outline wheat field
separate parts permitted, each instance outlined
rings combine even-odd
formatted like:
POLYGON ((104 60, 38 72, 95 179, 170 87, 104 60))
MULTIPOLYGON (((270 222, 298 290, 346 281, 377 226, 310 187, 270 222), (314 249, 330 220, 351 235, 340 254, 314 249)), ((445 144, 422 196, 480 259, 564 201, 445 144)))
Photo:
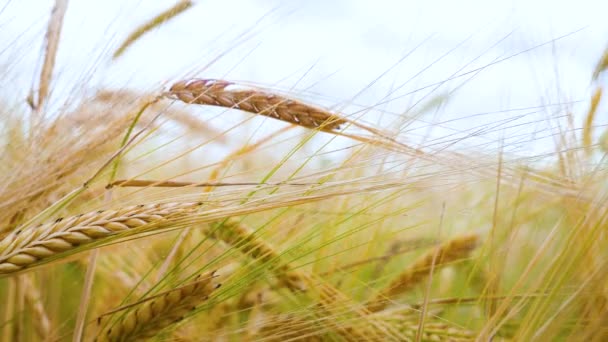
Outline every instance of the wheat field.
MULTIPOLYGON (((601 105, 608 55, 598 56, 584 110, 558 116, 547 113, 537 122, 548 122, 560 129, 549 134, 552 152, 523 157, 509 152, 507 140, 493 139, 498 148, 461 148, 462 137, 448 135, 413 144, 407 135, 410 122, 441 108, 443 94, 433 91, 419 114, 382 112, 388 97, 354 112, 355 99, 334 102, 333 106, 311 101, 309 94, 241 80, 207 78, 203 72, 180 75, 150 91, 120 87, 68 93, 54 92, 64 16, 71 8, 67 0, 56 0, 48 18, 39 71, 27 98, 0 101, 1 124, 0 261, 0 341, 568 341, 603 341, 608 339, 608 196, 606 159, 608 130, 596 122, 607 114, 601 105), (211 116, 221 117, 228 125, 222 129, 208 123, 211 116), (370 117, 384 114, 393 121, 389 126, 370 117)), ((135 51, 141 37, 150 37, 197 4, 182 0, 143 23, 137 23, 107 55, 107 63, 113 63, 135 51)), ((464 131, 466 138, 500 130, 502 123, 492 122, 464 131)), ((446 124, 440 120, 428 123, 428 129, 446 124)), ((537 139, 522 132, 521 141, 537 139)))

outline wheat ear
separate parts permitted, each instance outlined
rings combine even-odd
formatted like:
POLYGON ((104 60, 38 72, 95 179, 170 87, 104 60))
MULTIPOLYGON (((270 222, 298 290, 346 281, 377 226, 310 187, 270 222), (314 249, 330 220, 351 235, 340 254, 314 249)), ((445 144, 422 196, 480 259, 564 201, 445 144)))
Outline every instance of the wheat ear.
POLYGON ((366 306, 368 310, 374 312, 383 310, 390 303, 391 299, 410 290, 417 285, 423 280, 428 277, 431 268, 438 269, 445 266, 454 261, 465 258, 477 247, 479 236, 474 234, 455 238, 444 243, 423 255, 404 271, 385 288, 378 293, 374 298, 367 302, 366 306))
POLYGON ((68 2, 67 0, 56 0, 55 5, 51 13, 51 17, 48 24, 46 36, 46 47, 44 60, 42 70, 40 76, 40 81, 37 102, 35 106, 38 111, 43 105, 50 91, 50 84, 55 63, 64 16, 67 10, 68 2))
MULTIPOLYGON (((131 310, 122 317, 109 328, 98 336, 98 341, 133 341, 144 340, 155 336, 161 331, 169 326, 182 320, 184 316, 193 311, 204 302, 206 301, 211 293, 221 285, 214 282, 214 275, 213 273, 202 278, 198 278, 193 282, 183 286, 152 297, 133 305, 129 305, 125 310, 129 309, 131 310)), ((113 312, 121 312, 122 310, 113 312)))
POLYGON ((178 82, 172 85, 169 91, 166 95, 173 96, 186 103, 190 103, 239 109, 251 113, 263 115, 308 128, 316 128, 329 131, 339 129, 341 124, 345 124, 347 120, 327 111, 293 99, 266 92, 260 89, 240 89, 233 83, 221 80, 205 79, 193 79, 178 82))
POLYGON ((265 264, 276 264, 271 268, 279 280, 282 285, 295 292, 306 290, 307 277, 299 272, 292 271, 288 263, 283 262, 279 253, 271 246, 256 236, 252 230, 235 219, 229 219, 221 223, 214 225, 211 230, 210 236, 238 249, 242 253, 249 256, 255 260, 265 264))
POLYGON ((16 272, 39 264, 52 257, 56 257, 60 254, 113 235, 151 224, 159 223, 164 220, 196 210, 202 203, 188 203, 179 203, 151 204, 132 206, 115 210, 100 210, 81 215, 58 219, 53 222, 32 227, 18 228, 6 236, 0 243, 0 275, 16 272))
POLYGON ((598 87, 595 91, 591 98, 590 108, 586 116, 583 128, 583 145, 586 152, 589 156, 591 153, 592 138, 593 128, 593 124, 595 117, 602 95, 602 88, 598 87))
POLYGON ((160 13, 153 18, 137 28, 136 30, 131 33, 113 54, 113 59, 120 57, 127 49, 129 47, 142 36, 146 33, 157 27, 187 10, 194 4, 189 0, 183 0, 178 2, 170 8, 160 13))
POLYGON ((51 321, 45 309, 41 294, 38 288, 34 284, 30 276, 24 275, 22 280, 23 290, 25 297, 25 303, 29 306, 32 313, 32 323, 35 331, 40 339, 48 339, 51 334, 51 321))
POLYGON ((420 156, 425 155, 423 151, 411 147, 399 142, 386 133, 374 128, 323 109, 259 88, 242 88, 232 82, 210 79, 191 79, 180 81, 172 85, 163 95, 168 98, 178 99, 186 103, 238 109, 251 113, 262 115, 287 122, 310 129, 316 129, 370 144, 384 147, 391 150, 420 156), (340 131, 341 126, 347 123, 373 134, 372 138, 340 131))
POLYGON ((381 322, 369 321, 367 313, 362 310, 347 296, 331 285, 324 282, 315 280, 313 276, 305 272, 293 269, 274 248, 255 235, 251 229, 242 224, 236 219, 229 219, 222 223, 216 224, 210 235, 237 249, 251 258, 265 264, 274 264, 271 269, 279 280, 280 285, 284 286, 294 293, 301 293, 310 289, 317 295, 319 314, 327 317, 331 317, 344 315, 344 306, 351 306, 352 314, 361 319, 369 325, 355 326, 345 328, 331 320, 326 322, 327 328, 334 330, 346 340, 358 341, 374 337, 381 341, 397 333, 381 322))
POLYGON ((592 80, 597 80, 597 79, 601 73, 608 69, 608 49, 607 47, 601 58, 598 62, 596 66, 592 75, 592 80))

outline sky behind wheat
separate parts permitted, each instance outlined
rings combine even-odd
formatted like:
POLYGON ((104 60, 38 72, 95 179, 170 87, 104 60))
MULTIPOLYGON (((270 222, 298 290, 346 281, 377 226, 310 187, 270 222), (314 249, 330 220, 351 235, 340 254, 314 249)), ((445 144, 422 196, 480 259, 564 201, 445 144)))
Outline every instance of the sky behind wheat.
MULTIPOLYGON (((58 59, 54 98, 80 91, 104 88, 128 88, 154 91, 167 82, 187 76, 236 80, 289 92, 317 103, 330 106, 346 103, 345 114, 359 113, 363 108, 376 105, 376 110, 365 114, 361 120, 388 128, 402 114, 420 117, 407 128, 411 139, 422 139, 428 132, 428 125, 434 122, 432 134, 437 137, 451 136, 466 145, 495 150, 497 141, 504 141, 510 151, 522 153, 528 150, 542 151, 551 140, 543 139, 553 127, 544 118, 548 115, 559 117, 568 111, 584 113, 592 87, 590 80, 592 70, 608 42, 608 3, 601 1, 490 1, 476 0, 454 1, 373 1, 369 0, 305 1, 252 0, 196 1, 194 8, 135 43, 119 61, 111 62, 111 53, 130 30, 171 5, 174 1, 71 0, 66 17, 58 59), (439 110, 428 104, 446 98, 439 110)), ((53 0, 4 1, 0 2, 0 65, 5 71, 2 87, 16 92, 13 98, 24 97, 39 72, 44 32, 53 0)))

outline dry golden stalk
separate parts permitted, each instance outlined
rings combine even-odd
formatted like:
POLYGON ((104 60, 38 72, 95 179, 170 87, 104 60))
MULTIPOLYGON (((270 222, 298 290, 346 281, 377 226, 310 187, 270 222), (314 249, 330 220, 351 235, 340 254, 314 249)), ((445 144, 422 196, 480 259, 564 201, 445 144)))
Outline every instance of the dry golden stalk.
POLYGON ((40 77, 40 81, 36 109, 40 109, 44 103, 50 91, 50 85, 60 38, 63 20, 68 4, 68 0, 56 0, 47 29, 46 40, 46 48, 44 61, 40 77))
POLYGON ((202 203, 185 203, 151 204, 132 206, 115 210, 101 210, 61 219, 34 227, 19 228, 13 231, 0 242, 0 275, 16 272, 42 263, 46 259, 107 237, 147 225, 160 223, 164 220, 189 212, 195 211, 202 203))
POLYGON ((210 297, 208 296, 221 285, 215 282, 213 273, 201 279, 197 278, 194 282, 149 298, 114 312, 119 314, 124 310, 131 310, 97 337, 99 341, 136 341, 151 338, 167 327, 182 320, 184 316, 193 311, 210 297))
POLYGON ((366 303, 366 306, 369 311, 375 312, 383 310, 390 302, 395 297, 408 291, 417 285, 423 280, 428 277, 432 266, 436 270, 449 264, 454 261, 465 258, 477 247, 479 237, 475 234, 458 237, 450 240, 423 255, 402 273, 385 288, 379 292, 376 296, 366 303))
POLYGON ((168 98, 178 99, 186 103, 238 109, 251 113, 266 116, 311 129, 316 129, 352 139, 365 143, 383 147, 395 151, 404 152, 412 155, 425 156, 424 152, 420 150, 399 142, 385 132, 320 108, 277 94, 258 88, 241 89, 235 84, 224 80, 204 79, 191 79, 180 81, 172 85, 169 91, 162 95, 168 98), (362 135, 347 133, 339 130, 341 125, 348 124, 371 133, 374 137, 367 137, 362 135))
POLYGON ((178 82, 172 85, 167 95, 171 95, 186 103, 190 103, 239 109, 251 113, 263 115, 308 128, 316 128, 328 131, 339 129, 341 125, 347 123, 346 119, 320 108, 314 107, 305 103, 278 95, 266 92, 260 89, 237 89, 233 83, 221 80, 203 79, 193 79, 178 82))
POLYGON ((590 108, 587 114, 583 128, 583 145, 587 154, 591 154, 592 137, 593 127, 593 123, 598 106, 602 96, 602 88, 598 87, 593 94, 591 99, 590 108))
POLYGON ((113 59, 120 57, 126 50, 129 47, 137 40, 146 33, 187 10, 193 5, 193 2, 189 0, 183 0, 178 2, 170 8, 162 12, 147 22, 140 26, 128 36, 125 40, 115 52, 113 55, 113 59))
POLYGON ((119 110, 120 115, 113 114, 112 110, 106 107, 94 113, 79 111, 67 112, 44 121, 35 128, 35 139, 30 143, 15 141, 15 146, 10 147, 14 151, 4 155, 5 159, 2 183, 4 188, 0 195, 0 238, 23 222, 31 219, 34 213, 43 211, 69 192, 82 184, 83 180, 100 170, 102 163, 116 153, 117 139, 123 138, 125 130, 131 125, 137 112, 145 104, 135 100, 137 107, 129 108, 129 112, 119 110), (73 118, 87 116, 89 120, 83 120, 82 125, 72 125, 73 118), (8 172, 11 166, 18 166, 18 170, 27 170, 27 172, 8 172), (104 121, 96 123, 96 117, 103 117, 104 121))
POLYGON ((28 276, 23 276, 22 283, 25 296, 25 301, 32 313, 32 323, 37 334, 40 339, 48 339, 51 334, 51 322, 42 301, 41 295, 37 287, 33 284, 32 279, 28 276))
POLYGON ((593 80, 596 80, 602 72, 608 69, 608 49, 607 47, 602 56, 595 68, 592 77, 593 80))

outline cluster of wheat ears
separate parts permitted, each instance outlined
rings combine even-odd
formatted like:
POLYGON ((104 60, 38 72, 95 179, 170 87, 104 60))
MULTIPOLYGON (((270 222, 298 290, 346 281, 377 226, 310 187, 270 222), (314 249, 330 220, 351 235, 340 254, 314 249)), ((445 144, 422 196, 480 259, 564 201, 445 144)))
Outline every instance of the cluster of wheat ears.
MULTIPOLYGON (((49 21, 41 75, 27 100, 30 116, 6 113, 3 118, 3 184, 0 196, 0 340, 91 341, 131 341, 151 339, 174 341, 243 340, 258 341, 410 341, 523 340, 601 340, 608 337, 608 257, 604 235, 606 227, 605 172, 594 159, 603 140, 594 145, 593 127, 603 88, 596 87, 582 130, 582 149, 568 128, 559 137, 558 168, 534 169, 503 160, 471 163, 473 158, 457 152, 428 151, 405 144, 393 135, 355 118, 267 89, 218 80, 196 78, 181 80, 156 93, 103 90, 58 114, 46 115, 67 0, 57 0, 49 21), (188 111, 189 107, 215 107, 283 121, 289 125, 253 143, 248 142, 217 162, 171 169, 168 165, 212 142, 225 144, 227 133, 211 128, 188 111), (291 157, 316 135, 345 138, 356 143, 357 150, 335 167, 319 171, 303 165, 293 164, 291 157), (181 126, 191 135, 211 138, 168 159, 156 158, 154 152, 172 144, 163 129, 181 126), (283 160, 274 160, 261 148, 296 126, 305 136, 283 160), (265 158, 266 162, 229 174, 236 164, 265 158), (459 206, 474 208, 474 214, 463 220, 459 206), (390 169, 394 159, 404 161, 398 172, 390 169)), ((119 59, 141 36, 192 7, 192 1, 181 1, 136 29, 112 55, 119 59)), ((608 65, 607 52, 592 77, 596 80, 608 65)))

